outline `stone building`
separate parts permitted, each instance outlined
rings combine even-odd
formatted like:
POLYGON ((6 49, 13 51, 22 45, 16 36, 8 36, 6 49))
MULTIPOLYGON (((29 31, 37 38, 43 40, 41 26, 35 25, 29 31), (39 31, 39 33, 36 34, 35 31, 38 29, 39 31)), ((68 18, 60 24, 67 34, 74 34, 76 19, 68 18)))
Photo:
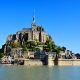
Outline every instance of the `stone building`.
POLYGON ((46 35, 47 35, 43 27, 41 26, 37 26, 35 22, 35 18, 33 16, 33 22, 32 20, 31 28, 23 28, 20 32, 19 30, 16 34, 10 35, 7 37, 7 41, 11 41, 15 42, 16 41, 20 41, 22 45, 25 41, 39 41, 45 43, 46 41, 46 35))
POLYGON ((64 51, 66 52, 62 51, 60 53, 61 57, 59 58, 66 59, 76 59, 76 57, 74 53, 71 52, 73 51, 67 50, 64 51))

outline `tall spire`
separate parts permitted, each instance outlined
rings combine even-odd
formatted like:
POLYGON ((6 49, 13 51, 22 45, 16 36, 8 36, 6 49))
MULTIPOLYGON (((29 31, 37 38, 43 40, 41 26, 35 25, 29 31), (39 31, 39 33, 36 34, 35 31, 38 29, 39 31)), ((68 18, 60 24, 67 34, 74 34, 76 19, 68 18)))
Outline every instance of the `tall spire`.
POLYGON ((34 12, 32 20, 32 27, 35 26, 36 26, 35 19, 35 10, 34 8, 34 12))
POLYGON ((35 8, 34 10, 33 19, 33 23, 35 23, 35 8))

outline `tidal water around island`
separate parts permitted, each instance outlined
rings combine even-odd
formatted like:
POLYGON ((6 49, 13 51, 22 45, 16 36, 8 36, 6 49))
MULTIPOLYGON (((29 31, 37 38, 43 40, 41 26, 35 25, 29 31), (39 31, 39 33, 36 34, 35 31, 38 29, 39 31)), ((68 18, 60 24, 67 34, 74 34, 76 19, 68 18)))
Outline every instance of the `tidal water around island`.
POLYGON ((44 66, 21 66, 17 65, 19 66, 15 65, 0 65, 0 80, 80 80, 80 67, 78 66, 63 66, 65 67, 61 66, 63 67, 57 66, 52 67, 44 66))

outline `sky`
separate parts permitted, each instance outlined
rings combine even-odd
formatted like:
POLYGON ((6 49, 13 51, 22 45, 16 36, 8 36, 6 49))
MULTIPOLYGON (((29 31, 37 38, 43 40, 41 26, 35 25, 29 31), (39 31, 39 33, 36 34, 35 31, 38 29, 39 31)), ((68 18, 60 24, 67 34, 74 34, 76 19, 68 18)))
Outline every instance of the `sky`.
POLYGON ((55 43, 59 46, 63 46, 67 47, 67 49, 71 50, 75 53, 80 53, 80 0, 0 0, 0 49, 2 46, 6 41, 7 36, 10 34, 15 34, 18 30, 19 32, 22 28, 26 28, 31 27, 32 19, 32 18, 34 14, 34 8, 35 10, 35 20, 37 25, 42 25, 45 29, 45 31, 51 35, 55 43))

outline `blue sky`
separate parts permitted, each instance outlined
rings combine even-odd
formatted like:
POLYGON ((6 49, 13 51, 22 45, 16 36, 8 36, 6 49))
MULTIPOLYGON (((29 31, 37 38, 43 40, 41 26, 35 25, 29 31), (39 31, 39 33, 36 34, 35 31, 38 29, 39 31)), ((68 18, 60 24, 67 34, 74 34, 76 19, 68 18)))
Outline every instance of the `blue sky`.
POLYGON ((36 23, 37 25, 41 25, 45 28, 46 32, 48 32, 52 37, 56 44, 60 46, 66 46, 67 48, 68 49, 73 50, 71 51, 78 53, 76 52, 80 52, 80 0, 0 0, 0 48, 6 41, 6 39, 9 34, 13 34, 22 29, 23 28, 31 27, 32 19, 34 11, 35 8, 35 15, 36 23))

